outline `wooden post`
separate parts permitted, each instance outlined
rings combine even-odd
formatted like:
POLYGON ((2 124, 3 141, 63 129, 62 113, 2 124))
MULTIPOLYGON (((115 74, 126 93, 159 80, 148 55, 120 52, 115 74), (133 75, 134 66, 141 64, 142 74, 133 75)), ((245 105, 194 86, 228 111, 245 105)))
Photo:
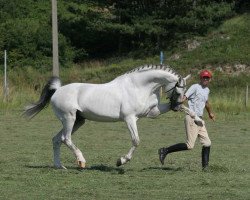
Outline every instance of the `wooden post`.
POLYGON ((56 0, 52 0, 52 32, 53 50, 53 76, 55 76, 59 77, 59 67, 58 44, 58 28, 57 11, 57 2, 56 0))
MULTIPOLYGON (((164 59, 164 55, 162 50, 160 53, 160 64, 163 65, 164 59)), ((160 96, 161 98, 163 93, 163 89, 161 86, 160 91, 160 96)))

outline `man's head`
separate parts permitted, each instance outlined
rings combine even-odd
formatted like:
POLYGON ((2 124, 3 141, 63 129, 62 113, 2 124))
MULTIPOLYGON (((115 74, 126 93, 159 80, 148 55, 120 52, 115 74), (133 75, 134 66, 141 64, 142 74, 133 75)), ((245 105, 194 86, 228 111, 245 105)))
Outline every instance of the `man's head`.
POLYGON ((200 82, 203 87, 207 87, 209 83, 210 82, 212 77, 212 73, 210 71, 206 70, 202 70, 200 73, 200 79, 201 81, 200 82))

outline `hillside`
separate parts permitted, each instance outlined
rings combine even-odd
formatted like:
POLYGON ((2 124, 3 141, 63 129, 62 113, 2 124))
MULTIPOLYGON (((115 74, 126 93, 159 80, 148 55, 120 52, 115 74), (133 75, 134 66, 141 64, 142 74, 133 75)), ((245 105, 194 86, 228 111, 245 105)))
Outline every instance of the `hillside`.
MULTIPOLYGON (((223 94, 226 102, 230 101, 229 105, 225 106, 225 109, 232 104, 243 103, 245 94, 244 89, 249 82, 250 74, 249 75, 250 67, 250 14, 243 14, 225 21, 218 29, 212 30, 203 37, 197 37, 191 38, 180 43, 178 47, 169 51, 164 51, 164 63, 172 67, 181 74, 185 75, 191 73, 193 78, 191 82, 197 81, 197 75, 200 69, 207 68, 211 70, 214 75, 211 87, 214 95, 218 97, 218 101, 222 98, 221 94, 223 94)), ((101 83, 106 82, 127 71, 144 64, 152 63, 157 64, 160 62, 158 54, 153 57, 147 57, 144 59, 138 59, 134 57, 127 56, 104 60, 96 60, 70 66, 61 69, 60 74, 64 84, 72 82, 84 82, 101 83)), ((49 76, 51 76, 51 72, 45 72, 42 74, 32 67, 27 67, 23 69, 18 68, 14 70, 9 70, 9 102, 8 106, 13 107, 23 105, 32 98, 36 99, 49 76)), ((4 83, 2 79, 1 84, 4 83)))
POLYGON ((182 52, 183 56, 177 61, 173 61, 172 63, 178 66, 193 66, 201 68, 205 66, 219 69, 220 71, 224 71, 233 73, 234 67, 237 64, 244 64, 246 69, 245 70, 249 72, 250 58, 250 37, 249 39, 250 31, 250 15, 248 14, 238 16, 226 21, 217 29, 211 32, 205 37, 196 38, 197 43, 199 46, 195 49, 191 51, 186 51, 182 52), (226 67, 233 66, 231 70, 226 67))
MULTIPOLYGON (((224 76, 225 77, 237 78, 238 75, 249 75, 250 71, 250 14, 244 14, 225 21, 218 29, 212 30, 204 37, 197 37, 186 40, 180 43, 178 48, 176 48, 171 51, 164 51, 164 64, 169 65, 181 73, 190 73, 194 75, 197 74, 200 69, 207 68, 211 70, 215 74, 215 78, 224 76)), ((160 62, 159 55, 142 59, 136 59, 136 57, 126 58, 117 58, 117 60, 108 60, 101 62, 92 62, 73 67, 74 70, 69 70, 71 75, 76 79, 80 79, 81 81, 98 82, 105 82, 110 80, 122 73, 139 66, 143 64, 152 63, 156 64, 160 62)), ((68 80, 69 74, 67 73, 66 77, 62 76, 67 82, 73 80, 68 80)), ((242 86, 246 84, 247 79, 242 79, 242 86)))

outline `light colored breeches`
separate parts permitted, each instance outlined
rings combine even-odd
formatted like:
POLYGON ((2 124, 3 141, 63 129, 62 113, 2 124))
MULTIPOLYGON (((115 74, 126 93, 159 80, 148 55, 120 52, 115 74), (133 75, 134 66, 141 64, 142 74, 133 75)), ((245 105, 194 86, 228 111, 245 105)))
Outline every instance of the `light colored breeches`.
POLYGON ((204 122, 203 127, 199 126, 196 125, 193 118, 192 118, 188 115, 186 115, 185 120, 185 124, 187 140, 186 142, 188 149, 193 149, 197 137, 198 135, 199 140, 202 145, 203 146, 207 147, 211 146, 211 141, 208 135, 208 133, 205 126, 205 124, 204 122))

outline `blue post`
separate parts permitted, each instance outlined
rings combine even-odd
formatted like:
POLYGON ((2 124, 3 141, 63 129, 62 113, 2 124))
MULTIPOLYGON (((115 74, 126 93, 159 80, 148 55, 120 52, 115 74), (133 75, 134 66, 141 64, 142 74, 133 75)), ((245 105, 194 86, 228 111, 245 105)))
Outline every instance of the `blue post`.
POLYGON ((162 66, 164 58, 163 51, 161 51, 160 54, 160 63, 162 66))

